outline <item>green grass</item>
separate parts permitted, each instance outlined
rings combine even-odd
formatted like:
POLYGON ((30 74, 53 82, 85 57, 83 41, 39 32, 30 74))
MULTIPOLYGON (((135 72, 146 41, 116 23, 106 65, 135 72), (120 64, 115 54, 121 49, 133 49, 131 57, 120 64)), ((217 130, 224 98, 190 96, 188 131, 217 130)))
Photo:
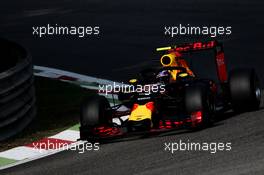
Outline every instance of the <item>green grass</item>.
POLYGON ((0 167, 3 166, 16 162, 16 160, 4 158, 0 157, 0 167))
MULTIPOLYGON (((35 82, 36 93, 37 101, 37 116, 27 128, 21 133, 15 137, 4 142, 0 143, 0 151, 6 150, 14 147, 24 145, 40 139, 44 137, 50 136, 62 131, 71 127, 79 122, 79 114, 80 104, 83 99, 88 96, 95 93, 89 90, 81 88, 76 85, 46 78, 36 77, 35 82)), ((76 129, 77 127, 73 128, 76 129)))

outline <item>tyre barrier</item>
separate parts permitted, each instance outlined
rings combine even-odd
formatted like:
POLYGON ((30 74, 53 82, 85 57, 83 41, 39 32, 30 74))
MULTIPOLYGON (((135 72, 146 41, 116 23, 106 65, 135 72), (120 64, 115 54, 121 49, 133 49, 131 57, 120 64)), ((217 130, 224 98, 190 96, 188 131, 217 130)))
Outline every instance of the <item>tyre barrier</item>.
POLYGON ((23 130, 32 120, 36 116, 35 98, 34 81, 32 60, 31 57, 23 47, 13 42, 0 38, 0 103, 0 141, 5 140, 17 134, 23 130))

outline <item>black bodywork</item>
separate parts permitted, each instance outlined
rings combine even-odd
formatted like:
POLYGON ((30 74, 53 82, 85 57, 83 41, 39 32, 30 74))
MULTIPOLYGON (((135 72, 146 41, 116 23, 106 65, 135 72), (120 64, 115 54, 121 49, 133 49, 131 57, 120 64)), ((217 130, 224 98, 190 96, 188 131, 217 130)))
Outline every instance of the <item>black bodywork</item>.
MULTIPOLYGON (((223 45, 216 41, 211 41, 207 42, 197 42, 185 44, 181 44, 162 51, 167 53, 178 52, 184 53, 195 52, 206 50, 213 50, 217 76, 217 80, 207 79, 196 76, 191 76, 177 77, 177 81, 173 82, 166 80, 157 78, 158 73, 164 70, 180 70, 181 73, 187 73, 186 69, 182 67, 164 67, 145 69, 136 76, 137 81, 130 84, 130 86, 156 84, 164 86, 165 91, 159 91, 150 93, 142 92, 132 92, 128 93, 120 92, 117 99, 122 103, 111 107, 109 105, 101 105, 107 102, 100 103, 95 110, 99 111, 97 116, 93 116, 92 122, 97 124, 89 125, 83 121, 90 117, 84 113, 81 114, 81 124, 80 131, 81 139, 89 139, 93 138, 101 139, 121 137, 137 132, 154 132, 189 127, 197 129, 206 127, 214 122, 214 117, 217 112, 223 112, 229 109, 233 109, 238 111, 242 109, 234 108, 240 105, 245 107, 241 110, 254 110, 259 108, 260 102, 260 95, 261 93, 258 81, 258 77, 253 69, 245 70, 238 70, 232 71, 228 77, 225 61, 223 45), (141 104, 143 105, 149 102, 153 102, 154 108, 152 115, 152 121, 147 120, 143 120, 139 122, 124 121, 121 116, 130 115, 133 104, 141 104), (121 124, 117 125, 112 122, 113 117, 119 119, 121 124), (123 111, 119 111, 121 106, 126 106, 127 110, 123 111), (104 119, 100 118, 103 112, 104 119), (246 86, 244 87, 240 85, 240 82, 246 86)), ((105 99, 100 101, 107 101, 105 99)))

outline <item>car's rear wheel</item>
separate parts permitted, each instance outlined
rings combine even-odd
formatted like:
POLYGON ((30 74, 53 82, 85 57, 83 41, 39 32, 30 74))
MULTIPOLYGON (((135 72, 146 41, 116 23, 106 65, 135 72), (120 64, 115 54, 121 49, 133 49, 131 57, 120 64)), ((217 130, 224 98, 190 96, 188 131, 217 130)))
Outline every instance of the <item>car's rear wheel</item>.
POLYGON ((259 109, 261 100, 261 89, 258 77, 254 69, 238 69, 230 72, 229 83, 230 93, 231 103, 234 110, 234 111, 238 112, 255 110, 259 109))
POLYGON ((206 85, 195 85, 186 88, 185 99, 185 107, 187 112, 191 117, 192 125, 191 125, 193 129, 203 128, 209 126, 213 121, 213 117, 215 109, 215 106, 214 99, 210 92, 209 88, 206 88, 206 85))

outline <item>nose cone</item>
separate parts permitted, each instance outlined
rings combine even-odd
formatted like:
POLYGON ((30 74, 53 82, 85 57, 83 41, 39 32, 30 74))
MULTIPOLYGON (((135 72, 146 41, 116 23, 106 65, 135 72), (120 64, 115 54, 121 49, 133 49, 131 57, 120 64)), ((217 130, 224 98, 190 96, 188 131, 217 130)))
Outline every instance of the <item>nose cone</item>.
POLYGON ((147 119, 150 119, 151 121, 152 111, 145 106, 147 105, 139 105, 136 109, 132 111, 130 115, 128 120, 131 121, 139 121, 147 119))

